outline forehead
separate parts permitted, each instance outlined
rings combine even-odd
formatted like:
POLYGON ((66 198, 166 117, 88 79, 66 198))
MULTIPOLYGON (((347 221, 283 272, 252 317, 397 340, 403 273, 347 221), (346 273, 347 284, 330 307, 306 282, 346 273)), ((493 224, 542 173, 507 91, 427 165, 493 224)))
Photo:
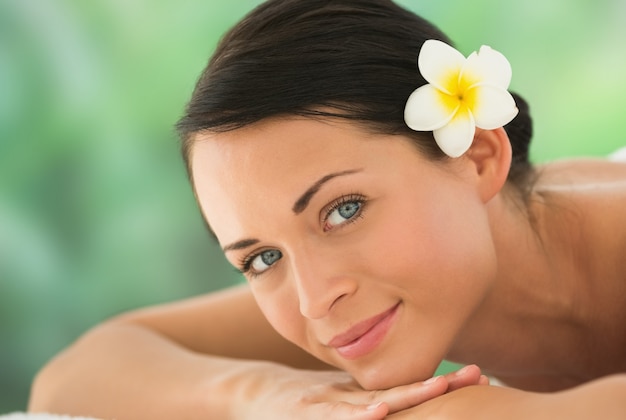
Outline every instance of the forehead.
POLYGON ((279 181, 281 191, 289 190, 291 186, 301 189, 300 178, 312 178, 326 171, 345 170, 345 165, 358 160, 366 160, 371 154, 377 136, 346 122, 332 120, 328 121, 303 118, 284 118, 268 120, 229 132, 200 134, 195 138, 191 151, 191 170, 196 188, 201 187, 213 187, 233 189, 255 185, 259 188, 278 188, 274 181, 279 181))

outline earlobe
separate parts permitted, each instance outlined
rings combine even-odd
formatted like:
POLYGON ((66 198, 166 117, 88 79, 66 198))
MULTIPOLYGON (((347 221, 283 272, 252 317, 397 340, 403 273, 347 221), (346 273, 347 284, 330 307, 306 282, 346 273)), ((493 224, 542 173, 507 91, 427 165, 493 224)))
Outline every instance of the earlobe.
POLYGON ((502 127, 494 130, 477 130, 474 140, 470 148, 465 155, 473 164, 474 170, 477 177, 480 196, 483 202, 487 202, 497 194, 505 184, 510 168, 512 156, 512 150, 509 138, 505 130, 502 127))

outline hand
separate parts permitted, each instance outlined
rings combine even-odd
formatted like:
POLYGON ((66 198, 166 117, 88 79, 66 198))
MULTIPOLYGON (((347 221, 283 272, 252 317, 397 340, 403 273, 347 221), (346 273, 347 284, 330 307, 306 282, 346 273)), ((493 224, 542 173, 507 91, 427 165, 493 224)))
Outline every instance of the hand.
POLYGON ((488 381, 477 366, 471 365, 452 373, 412 384, 400 386, 385 390, 364 390, 347 373, 338 371, 305 371, 272 365, 271 372, 266 372, 268 379, 251 386, 238 404, 235 418, 308 419, 341 419, 366 420, 383 419, 389 414, 403 411, 450 391, 471 385, 488 384, 488 381))

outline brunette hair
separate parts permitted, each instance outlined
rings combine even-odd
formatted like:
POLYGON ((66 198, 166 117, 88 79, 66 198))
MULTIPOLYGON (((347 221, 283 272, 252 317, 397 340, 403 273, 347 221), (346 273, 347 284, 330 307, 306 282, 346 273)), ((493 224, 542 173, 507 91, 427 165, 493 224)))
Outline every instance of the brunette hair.
MULTIPOLYGON (((189 172, 189 156, 194 134, 202 131, 221 132, 237 129, 269 117, 283 115, 330 116, 353 120, 378 133, 404 135, 413 139, 418 148, 432 158, 441 159, 447 158, 437 146, 431 132, 415 132, 405 125, 403 113, 407 98, 418 87, 426 83, 417 69, 417 57, 423 43, 429 39, 437 39, 452 45, 451 41, 431 23, 388 0, 269 0, 257 7, 225 35, 198 81, 185 113, 176 126, 182 141, 183 156, 189 172)), ((514 93, 516 103, 520 111, 517 117, 505 127, 512 144, 514 157, 508 179, 523 189, 533 169, 527 156, 533 127, 526 102, 514 93)))

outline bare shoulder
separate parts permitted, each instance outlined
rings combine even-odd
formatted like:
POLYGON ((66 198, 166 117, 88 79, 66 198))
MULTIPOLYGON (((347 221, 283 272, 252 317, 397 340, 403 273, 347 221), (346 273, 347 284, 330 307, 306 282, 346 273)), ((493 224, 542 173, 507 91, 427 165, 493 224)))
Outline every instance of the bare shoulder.
MULTIPOLYGON (((620 261, 623 257, 626 247, 626 206, 626 161, 621 161, 602 159, 575 159, 561 160, 538 166, 538 178, 533 190, 545 198, 549 197, 553 203, 559 203, 557 207, 574 209, 576 213, 582 215, 586 228, 591 230, 586 233, 594 237, 598 236, 598 245, 604 244, 613 248, 620 247, 620 261), (605 243, 607 237, 614 238, 612 244, 605 243)), ((575 222, 580 226, 580 219, 575 222)))
POLYGON ((567 187, 582 188, 592 186, 602 186, 613 187, 620 186, 626 190, 626 156, 625 152, 620 157, 612 159, 588 158, 564 159, 540 165, 537 168, 539 176, 537 188, 552 188, 567 187))
MULTIPOLYGON (((580 158, 552 162, 538 167, 538 178, 533 190, 555 206, 549 206, 549 211, 561 218, 564 214, 561 209, 573 210, 577 217, 570 220, 573 229, 582 231, 588 245, 593 249, 602 249, 602 254, 609 250, 619 253, 616 257, 621 266, 625 266, 623 256, 626 251, 626 175, 626 161, 619 161, 604 159, 586 159, 580 158)), ((626 269, 621 273, 626 277, 626 269)))
POLYGON ((316 369, 328 368, 328 366, 314 358, 280 336, 265 319, 247 285, 241 285, 183 300, 142 309, 121 316, 117 321, 137 323, 156 331, 182 346, 199 353, 235 358, 275 361, 301 368, 316 369))

